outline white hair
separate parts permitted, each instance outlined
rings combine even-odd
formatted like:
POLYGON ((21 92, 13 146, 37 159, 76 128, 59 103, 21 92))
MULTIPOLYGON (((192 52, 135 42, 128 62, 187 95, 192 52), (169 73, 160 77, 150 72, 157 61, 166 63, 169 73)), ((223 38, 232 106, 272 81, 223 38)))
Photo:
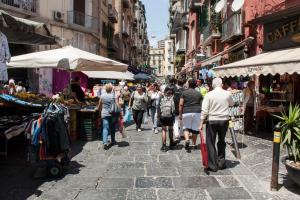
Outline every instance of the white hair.
POLYGON ((218 87, 222 87, 222 83, 223 85, 222 80, 221 78, 214 78, 212 82, 212 87, 214 88, 218 87))

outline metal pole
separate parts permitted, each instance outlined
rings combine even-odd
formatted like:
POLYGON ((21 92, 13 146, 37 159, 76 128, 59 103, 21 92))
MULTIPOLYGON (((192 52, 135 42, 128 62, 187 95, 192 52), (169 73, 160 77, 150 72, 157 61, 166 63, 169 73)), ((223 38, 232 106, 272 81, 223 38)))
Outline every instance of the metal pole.
POLYGON ((273 147, 273 153, 272 168, 271 185, 271 190, 274 191, 278 191, 278 178, 279 166, 280 148, 281 136, 280 127, 278 123, 274 128, 274 132, 273 147))

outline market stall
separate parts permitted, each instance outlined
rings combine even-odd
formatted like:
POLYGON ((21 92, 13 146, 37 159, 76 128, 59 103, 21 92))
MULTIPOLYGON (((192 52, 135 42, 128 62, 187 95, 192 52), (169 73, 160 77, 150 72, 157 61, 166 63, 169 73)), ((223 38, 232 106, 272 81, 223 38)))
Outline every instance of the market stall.
POLYGON ((247 59, 226 65, 214 68, 215 75, 223 78, 228 77, 247 77, 255 82, 255 96, 254 117, 256 117, 256 126, 257 130, 265 130, 269 131, 272 130, 276 120, 272 115, 277 114, 286 110, 290 103, 300 102, 300 96, 298 95, 300 79, 299 72, 300 74, 300 47, 287 49, 267 52, 247 59))

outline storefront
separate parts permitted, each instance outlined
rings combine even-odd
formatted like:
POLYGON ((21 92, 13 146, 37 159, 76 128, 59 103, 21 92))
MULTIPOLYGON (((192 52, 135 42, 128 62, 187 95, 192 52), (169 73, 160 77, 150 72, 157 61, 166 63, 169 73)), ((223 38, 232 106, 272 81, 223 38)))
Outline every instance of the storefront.
POLYGON ((253 57, 229 64, 214 68, 215 75, 222 78, 247 77, 255 82, 255 99, 254 114, 256 118, 256 129, 271 131, 276 121, 274 115, 287 110, 290 103, 300 103, 300 86, 299 88, 300 79, 300 14, 293 16, 288 16, 280 21, 264 23, 264 48, 265 52, 253 57))

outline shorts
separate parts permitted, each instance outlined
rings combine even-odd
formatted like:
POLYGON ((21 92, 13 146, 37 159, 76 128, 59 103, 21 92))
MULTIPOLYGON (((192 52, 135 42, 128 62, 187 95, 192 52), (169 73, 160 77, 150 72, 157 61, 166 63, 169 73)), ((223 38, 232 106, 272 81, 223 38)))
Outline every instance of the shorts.
POLYGON ((193 132, 198 132, 199 130, 199 128, 201 120, 201 113, 187 113, 183 114, 183 129, 187 129, 192 132, 195 131, 193 132))
POLYGON ((173 117, 166 118, 162 117, 161 119, 160 117, 160 122, 161 126, 172 126, 173 127, 174 122, 175 118, 173 117))

